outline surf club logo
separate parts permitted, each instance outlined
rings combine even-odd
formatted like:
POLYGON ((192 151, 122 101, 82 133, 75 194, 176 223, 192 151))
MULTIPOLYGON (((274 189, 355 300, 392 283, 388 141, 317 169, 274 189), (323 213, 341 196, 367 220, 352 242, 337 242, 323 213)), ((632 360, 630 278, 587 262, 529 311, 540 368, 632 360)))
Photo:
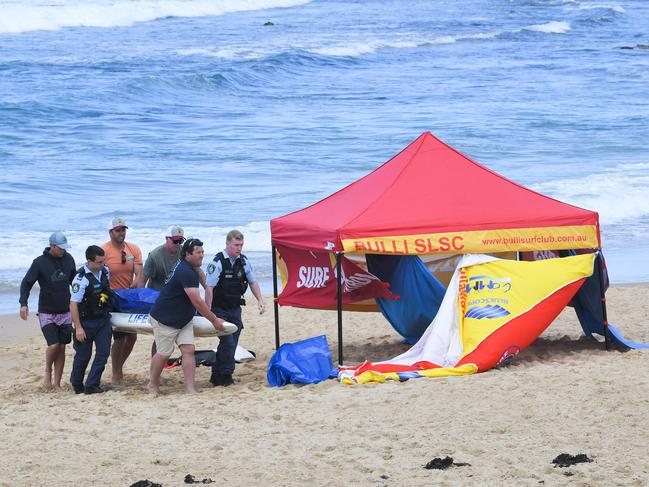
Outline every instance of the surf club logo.
POLYGON ((468 294, 473 293, 492 292, 496 291, 504 293, 508 293, 512 287, 511 280, 509 277, 501 278, 496 278, 486 275, 481 276, 470 277, 466 288, 468 294))
POLYGON ((469 318, 481 319, 486 318, 490 319, 503 317, 508 315, 511 313, 501 306, 497 305, 487 305, 483 306, 476 306, 470 307, 464 317, 469 318))
POLYGON ((328 267, 320 266, 300 266, 298 270, 298 280, 296 284, 297 288, 325 288, 330 276, 330 270, 328 267))
MULTIPOLYGON (((325 288, 329 282, 337 277, 336 269, 324 266, 300 266, 298 270, 298 279, 296 283, 297 288, 325 288)), ((374 281, 381 281, 375 276, 367 272, 357 272, 347 277, 343 269, 342 276, 343 292, 349 293, 368 285, 374 281)))
POLYGON ((512 314, 506 308, 509 304, 509 300, 506 295, 511 291, 512 285, 510 277, 498 278, 487 275, 481 275, 469 278, 465 286, 466 294, 467 310, 464 318, 485 319, 495 319, 504 317, 512 314))
POLYGON ((496 365, 496 367, 499 367, 508 365, 521 350, 520 346, 514 345, 509 345, 503 352, 499 360, 496 365))

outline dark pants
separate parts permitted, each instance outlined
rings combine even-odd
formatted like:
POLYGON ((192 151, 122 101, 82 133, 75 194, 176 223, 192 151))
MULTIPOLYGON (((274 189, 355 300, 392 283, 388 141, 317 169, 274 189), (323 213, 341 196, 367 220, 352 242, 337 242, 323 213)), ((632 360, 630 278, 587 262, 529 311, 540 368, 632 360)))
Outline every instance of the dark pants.
POLYGON ((95 345, 95 356, 89 373, 85 382, 85 387, 89 388, 100 385, 101 376, 105 368, 110 352, 112 333, 112 328, 109 317, 98 319, 90 319, 82 321, 82 325, 85 332, 86 338, 84 342, 79 342, 75 335, 73 345, 75 352, 70 379, 72 386, 82 386, 86 369, 91 357, 93 344, 95 345))
POLYGON ((216 376, 232 375, 235 369, 235 353, 240 334, 243 328, 243 323, 241 318, 242 310, 240 306, 236 306, 238 307, 225 309, 216 307, 212 310, 219 318, 237 325, 238 329, 235 333, 230 335, 220 336, 216 354, 216 360, 212 367, 212 375, 210 380, 213 382, 216 376))

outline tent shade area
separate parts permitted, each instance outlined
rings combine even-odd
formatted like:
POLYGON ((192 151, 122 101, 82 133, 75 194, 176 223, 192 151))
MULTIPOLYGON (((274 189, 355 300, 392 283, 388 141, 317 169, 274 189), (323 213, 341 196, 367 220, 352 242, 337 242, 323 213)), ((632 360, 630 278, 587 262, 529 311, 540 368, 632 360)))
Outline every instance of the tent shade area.
MULTIPOLYGON (((460 256, 470 254, 482 254, 517 259, 523 252, 546 258, 546 251, 554 251, 553 257, 570 252, 592 252, 601 248, 598 214, 554 199, 526 188, 473 161, 428 132, 424 132, 396 155, 375 170, 328 197, 308 207, 271 220, 271 237, 273 249, 276 343, 279 347, 279 306, 289 306, 338 310, 339 365, 343 364, 342 311, 381 311, 405 339, 414 343, 422 335, 441 304, 447 284, 437 271, 446 272, 450 277, 460 256), (399 330, 395 323, 400 320, 417 320, 419 329, 407 336, 409 329, 399 330), (277 273, 282 277, 283 290, 278 294, 277 273)), ((602 269, 597 269, 593 276, 601 274, 602 269)))

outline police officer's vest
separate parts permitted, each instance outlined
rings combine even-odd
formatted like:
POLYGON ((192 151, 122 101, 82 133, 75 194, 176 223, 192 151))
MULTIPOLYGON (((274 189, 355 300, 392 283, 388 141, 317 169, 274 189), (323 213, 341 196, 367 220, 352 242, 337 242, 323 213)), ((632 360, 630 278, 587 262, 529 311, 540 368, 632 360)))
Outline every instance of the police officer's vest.
POLYGON ((246 257, 242 253, 232 266, 229 258, 225 257, 222 251, 214 256, 214 262, 220 261, 221 265, 221 271, 217 285, 214 289, 214 293, 212 306, 222 308, 233 308, 246 303, 243 297, 248 287, 248 282, 245 271, 246 257))
POLYGON ((83 298, 78 307, 81 319, 95 319, 107 317, 111 308, 113 291, 109 288, 108 271, 105 267, 102 269, 101 280, 98 280, 92 272, 86 272, 83 267, 78 270, 78 275, 87 279, 89 283, 85 290, 83 298))

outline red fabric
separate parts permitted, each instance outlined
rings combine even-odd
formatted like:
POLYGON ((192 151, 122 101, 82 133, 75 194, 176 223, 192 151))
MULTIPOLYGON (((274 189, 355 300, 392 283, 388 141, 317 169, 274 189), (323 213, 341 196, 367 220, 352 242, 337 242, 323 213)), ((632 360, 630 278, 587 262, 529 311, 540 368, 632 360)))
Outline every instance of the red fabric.
POLYGON ((271 220, 272 243, 307 249, 342 251, 341 239, 380 236, 409 235, 477 230, 585 225, 598 225, 598 214, 552 199, 521 186, 476 163, 434 137, 430 132, 425 132, 401 152, 371 173, 312 206, 278 218, 271 220))
POLYGON ((553 321, 565 307, 582 285, 585 279, 581 279, 566 286, 552 294, 525 313, 511 320, 488 336, 474 351, 464 357, 457 363, 456 367, 471 363, 478 365, 478 372, 484 372, 509 359, 529 346, 553 321))
MULTIPOLYGON (((337 288, 335 262, 335 258, 332 254, 325 252, 307 251, 279 246, 277 248, 286 265, 288 279, 281 294, 277 299, 280 305, 311 308, 335 308, 337 304, 337 288)), ((379 297, 397 299, 388 289, 388 284, 381 281, 375 276, 349 260, 343 257, 342 261, 343 279, 342 303, 347 304, 379 297)))

